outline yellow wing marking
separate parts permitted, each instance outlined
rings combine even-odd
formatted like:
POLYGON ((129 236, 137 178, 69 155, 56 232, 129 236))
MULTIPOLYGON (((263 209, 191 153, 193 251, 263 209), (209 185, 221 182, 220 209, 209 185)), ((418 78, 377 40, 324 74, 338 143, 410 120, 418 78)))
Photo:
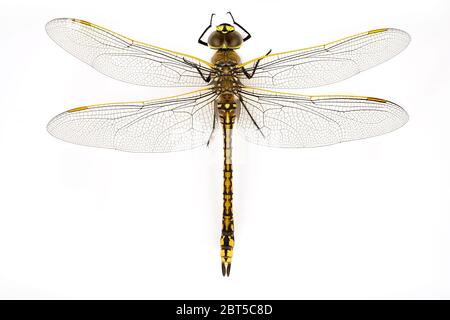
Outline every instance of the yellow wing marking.
POLYGON ((367 100, 372 101, 383 103, 386 103, 387 101, 383 99, 371 97, 367 97, 367 100))
POLYGON ((70 112, 71 113, 80 111, 85 110, 90 108, 87 106, 80 106, 82 107, 77 107, 69 110, 66 112, 70 112))
POLYGON ((206 87, 208 88, 203 88, 198 90, 192 91, 185 93, 175 95, 166 97, 153 99, 142 101, 132 101, 122 102, 104 103, 78 107, 65 111, 69 113, 77 112, 98 107, 102 107, 116 105, 132 104, 143 105, 147 103, 151 103, 161 101, 172 99, 180 97, 197 93, 207 91, 211 89, 210 87, 206 87))
POLYGON ((72 21, 85 25, 113 34, 117 36, 125 39, 132 43, 135 43, 155 48, 164 51, 168 52, 173 54, 180 55, 194 59, 195 59, 209 66, 210 67, 214 67, 211 63, 204 60, 200 58, 187 54, 167 49, 153 45, 143 42, 135 40, 115 32, 106 28, 87 21, 73 18, 72 21))
POLYGON ((76 19, 72 19, 73 20, 71 21, 78 22, 85 25, 92 26, 92 23, 88 22, 88 21, 76 19))
POLYGON ((388 28, 382 28, 380 29, 376 29, 368 31, 367 34, 372 34, 377 33, 384 32, 388 30, 388 28))
POLYGON ((261 56, 248 61, 239 65, 238 67, 243 67, 256 61, 264 58, 276 56, 295 52, 300 52, 318 48, 330 46, 335 44, 349 39, 358 37, 371 34, 383 32, 385 32, 390 29, 388 28, 383 28, 379 29, 376 29, 365 32, 360 33, 350 36, 345 37, 325 44, 314 46, 309 47, 301 49, 297 49, 283 52, 266 55, 261 56))

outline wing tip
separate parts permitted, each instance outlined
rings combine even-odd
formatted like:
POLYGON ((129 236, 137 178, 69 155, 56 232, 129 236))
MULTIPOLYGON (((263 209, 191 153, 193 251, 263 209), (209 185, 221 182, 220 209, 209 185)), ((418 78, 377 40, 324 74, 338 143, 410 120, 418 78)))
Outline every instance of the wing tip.
POLYGON ((399 129, 409 121, 409 115, 407 111, 404 108, 397 104, 391 101, 379 98, 371 97, 366 97, 366 100, 385 104, 389 104, 391 108, 396 108, 399 113, 399 115, 398 119, 399 125, 394 129, 392 131, 399 129))
POLYGON ((386 32, 398 33, 402 34, 407 41, 405 42, 409 43, 411 40, 411 35, 407 32, 401 29, 395 28, 378 28, 380 29, 376 29, 370 30, 366 33, 369 34, 374 34, 386 32))
POLYGON ((50 32, 51 28, 62 18, 57 18, 53 19, 49 21, 45 24, 45 29, 48 35, 50 36, 50 32))
POLYGON ((74 113, 79 111, 86 110, 90 108, 89 106, 83 106, 79 107, 73 108, 58 114, 55 116, 48 122, 46 127, 48 132, 53 136, 59 139, 62 139, 55 134, 55 129, 57 126, 58 120, 71 113, 74 113))
POLYGON ((397 33, 402 35, 405 41, 403 42, 405 43, 404 47, 406 48, 409 44, 411 41, 411 35, 407 32, 401 29, 395 28, 385 28, 386 32, 390 32, 397 33))
POLYGON ((53 34, 52 29, 59 26, 66 24, 72 23, 76 21, 78 21, 78 19, 70 18, 56 18, 49 21, 45 24, 45 29, 50 38, 54 39, 53 38, 53 34))
POLYGON ((407 32, 401 29, 393 28, 391 28, 389 29, 402 34, 406 40, 405 43, 406 43, 405 47, 410 43, 412 38, 411 39, 411 35, 407 32))
POLYGON ((69 20, 74 20, 71 18, 54 18, 46 23, 45 28, 48 29, 53 26, 62 22, 67 22, 69 20))
POLYGON ((51 31, 51 28, 57 25, 77 23, 89 26, 93 26, 94 24, 90 22, 80 19, 74 18, 70 18, 64 17, 66 18, 55 18, 49 21, 45 24, 45 29, 46 29, 48 33, 50 29, 51 31))

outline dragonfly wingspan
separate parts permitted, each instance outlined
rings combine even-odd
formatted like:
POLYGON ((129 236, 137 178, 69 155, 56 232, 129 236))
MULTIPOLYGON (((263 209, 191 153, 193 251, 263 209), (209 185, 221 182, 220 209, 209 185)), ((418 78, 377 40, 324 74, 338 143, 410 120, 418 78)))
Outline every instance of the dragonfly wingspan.
POLYGON ((377 98, 350 96, 308 96, 282 93, 259 89, 246 88, 241 90, 242 107, 238 123, 238 127, 248 141, 262 145, 276 147, 313 147, 322 146, 381 135, 397 129, 404 125, 408 120, 408 114, 399 106, 392 102, 377 98))
POLYGON ((191 149, 207 143, 213 129, 215 92, 205 89, 177 96, 161 99, 137 102, 113 103, 79 107, 67 111, 58 115, 50 121, 47 128, 50 134, 62 140, 73 143, 88 146, 108 148, 132 152, 167 152, 191 149))
POLYGON ((409 34, 399 29, 388 28, 369 31, 326 44, 309 48, 280 53, 272 54, 254 59, 240 65, 251 73, 256 62, 260 60, 258 67, 253 77, 249 79, 242 77, 242 84, 253 87, 287 89, 297 89, 315 87, 333 83, 346 79, 360 72, 370 68, 390 59, 406 48, 410 41, 409 34))
POLYGON ((47 23, 46 28, 48 34, 57 44, 77 58, 88 64, 100 72, 115 79, 134 84, 146 86, 196 87, 207 85, 200 74, 199 70, 207 76, 212 68, 210 63, 198 58, 133 40, 102 27, 83 20, 67 18, 58 18, 47 23))

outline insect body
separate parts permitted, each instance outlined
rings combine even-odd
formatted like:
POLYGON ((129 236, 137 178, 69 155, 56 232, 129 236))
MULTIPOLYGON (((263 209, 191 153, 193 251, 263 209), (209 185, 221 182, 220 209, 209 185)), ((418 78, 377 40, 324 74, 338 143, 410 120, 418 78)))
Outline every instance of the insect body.
POLYGON ((48 125, 48 131, 57 138, 77 144, 115 149, 132 152, 165 152, 185 150, 208 144, 216 127, 221 126, 224 139, 224 179, 222 233, 220 238, 222 271, 224 276, 230 274, 234 244, 232 142, 232 132, 236 127, 248 141, 262 145, 280 147, 315 147, 375 136, 395 130, 407 122, 409 116, 400 106, 384 99, 360 96, 328 95, 312 96, 270 91, 265 88, 305 88, 323 85, 343 80, 393 57, 408 45, 410 38, 406 32, 396 29, 376 29, 315 47, 265 55, 243 63, 236 51, 252 36, 230 15, 234 24, 221 23, 209 36, 207 42, 202 39, 212 26, 212 17, 209 25, 200 36, 198 42, 215 50, 210 62, 185 54, 133 40, 94 24, 78 19, 56 19, 49 22, 46 27, 49 36, 68 52, 110 77, 130 83, 147 86, 184 87, 203 87, 197 90, 176 96, 145 101, 110 103, 73 108, 53 118, 48 125))
POLYGON ((216 29, 209 37, 208 42, 209 47, 217 50, 214 54, 211 61, 214 66, 215 72, 215 77, 213 82, 215 90, 218 95, 216 100, 215 109, 223 129, 224 143, 224 176, 223 209, 222 232, 220 241, 221 249, 222 271, 223 275, 229 276, 232 258, 234 243, 234 229, 232 205, 233 201, 232 180, 233 176, 232 165, 232 132, 236 118, 240 112, 240 107, 239 91, 242 86, 236 71, 237 67, 241 62, 240 56, 234 50, 239 48, 244 41, 241 35, 230 24, 220 24, 216 29))

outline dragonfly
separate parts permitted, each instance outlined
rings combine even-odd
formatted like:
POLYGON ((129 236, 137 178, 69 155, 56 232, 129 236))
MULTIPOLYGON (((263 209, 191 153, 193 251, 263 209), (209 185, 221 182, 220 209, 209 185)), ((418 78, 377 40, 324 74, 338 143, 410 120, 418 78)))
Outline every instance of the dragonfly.
POLYGON ((252 36, 228 11, 231 23, 220 23, 213 28, 213 13, 207 26, 198 39, 198 43, 215 51, 209 61, 186 54, 137 41, 90 22, 72 18, 57 18, 47 23, 46 30, 51 39, 72 55, 109 77, 136 85, 155 87, 196 87, 194 91, 173 96, 143 101, 106 103, 72 108, 54 117, 47 125, 48 132, 55 137, 74 144, 133 152, 172 152, 208 146, 216 129, 222 130, 224 150, 222 227, 220 239, 221 268, 223 276, 229 276, 235 245, 233 203, 232 132, 236 128, 247 141, 263 146, 293 148, 317 147, 376 136, 398 129, 408 121, 408 113, 395 103, 381 98, 344 95, 311 95, 274 91, 278 89, 301 89, 321 86, 344 80, 394 57, 408 46, 411 37, 404 31, 393 28, 376 29, 317 46, 278 53, 269 52, 252 60, 242 62, 237 52, 252 36))

